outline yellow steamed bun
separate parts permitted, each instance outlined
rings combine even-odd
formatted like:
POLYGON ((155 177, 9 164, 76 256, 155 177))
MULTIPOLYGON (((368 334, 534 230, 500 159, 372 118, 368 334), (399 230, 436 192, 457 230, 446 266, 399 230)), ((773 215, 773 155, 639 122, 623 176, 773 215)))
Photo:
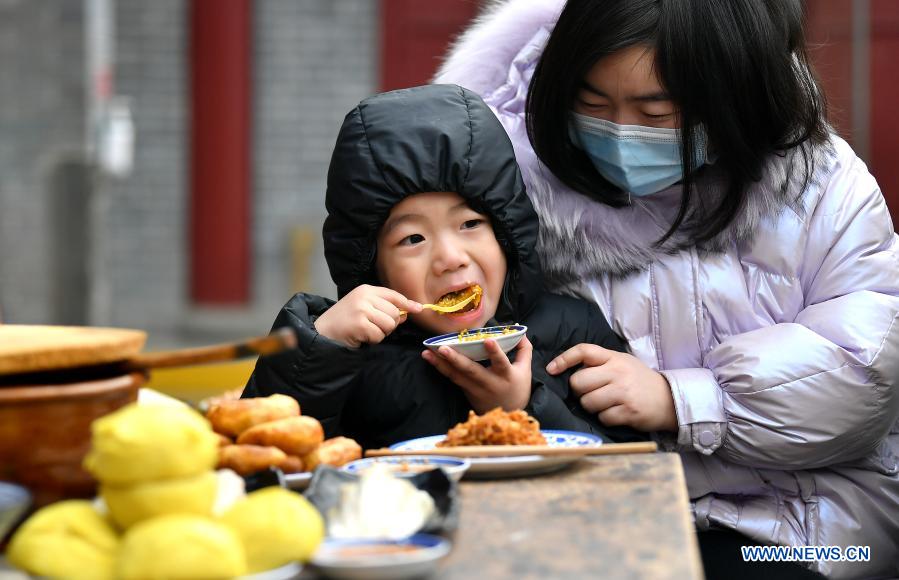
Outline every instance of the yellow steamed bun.
POLYGON ((221 518, 224 523, 237 531, 245 548, 249 572, 254 573, 282 566, 292 561, 307 561, 320 543, 324 535, 324 524, 321 516, 314 506, 300 495, 280 487, 270 487, 252 492, 232 506, 221 518))
POLYGON ((82 500, 70 500, 56 503, 43 508, 30 517, 15 533, 8 546, 7 557, 10 563, 34 575, 55 578, 95 580, 104 580, 113 578, 115 562, 119 541, 115 531, 108 521, 96 511, 90 502, 82 500))
POLYGON ((92 449, 85 459, 85 468, 104 484, 120 486, 151 480, 193 476, 211 469, 217 464, 218 439, 203 416, 186 407, 132 404, 92 422, 92 449))
POLYGON ((185 513, 211 517, 219 480, 214 471, 207 471, 199 475, 181 478, 150 481, 127 486, 100 485, 100 494, 107 505, 112 520, 122 529, 126 529, 139 522, 156 516, 177 513, 185 513))
POLYGON ((116 577, 121 580, 208 580, 232 578, 246 574, 246 563, 243 547, 235 532, 226 526, 213 520, 195 515, 173 514, 146 520, 130 528, 123 538, 116 569, 116 577))

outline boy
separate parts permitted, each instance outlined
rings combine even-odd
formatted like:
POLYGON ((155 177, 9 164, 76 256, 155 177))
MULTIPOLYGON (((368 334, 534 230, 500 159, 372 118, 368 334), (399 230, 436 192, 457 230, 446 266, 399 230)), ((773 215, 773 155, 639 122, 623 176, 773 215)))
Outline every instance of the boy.
POLYGON ((304 413, 320 419, 328 437, 345 434, 369 449, 412 438, 443 433, 466 418, 470 409, 482 413, 494 407, 523 408, 546 428, 593 432, 614 440, 646 438, 629 429, 607 428, 583 410, 568 386, 569 373, 551 377, 544 368, 555 355, 583 341, 618 350, 625 348, 594 304, 543 293, 536 247, 539 222, 523 186, 510 141, 498 120, 477 95, 456 85, 431 85, 379 94, 364 100, 347 115, 339 134, 329 169, 326 202, 328 213, 323 230, 326 258, 341 299, 337 302, 306 294, 296 294, 278 315, 273 327, 292 326, 300 341, 296 350, 260 359, 242 396, 266 396, 278 391, 298 399, 304 413), (421 347, 426 337, 494 324, 498 321, 528 325, 528 334, 509 358, 490 340, 490 366, 481 366, 447 349, 437 355, 421 347), (437 314, 420 306, 476 284, 484 290, 479 305, 454 314, 437 314))

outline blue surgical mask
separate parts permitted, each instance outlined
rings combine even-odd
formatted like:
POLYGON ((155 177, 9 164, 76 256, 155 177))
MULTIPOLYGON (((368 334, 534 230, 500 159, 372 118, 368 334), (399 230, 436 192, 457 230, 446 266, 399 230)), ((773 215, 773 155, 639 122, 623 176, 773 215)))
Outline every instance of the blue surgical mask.
MULTIPOLYGON (((684 177, 681 156, 680 131, 676 129, 647 127, 636 125, 620 125, 590 116, 572 113, 571 133, 573 141, 587 154, 597 171, 606 179, 623 190, 637 196, 643 196, 655 193, 679 181, 684 177)), ((701 167, 707 160, 706 137, 700 127, 697 132, 694 162, 694 167, 701 167)))

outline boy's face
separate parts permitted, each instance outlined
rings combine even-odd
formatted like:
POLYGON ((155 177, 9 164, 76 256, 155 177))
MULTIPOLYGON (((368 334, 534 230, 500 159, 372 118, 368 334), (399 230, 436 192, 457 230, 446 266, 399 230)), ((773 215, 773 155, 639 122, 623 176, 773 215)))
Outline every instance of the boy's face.
POLYGON ((376 266, 379 277, 385 286, 421 303, 435 303, 446 294, 477 284, 484 290, 479 306, 473 310, 454 314, 439 314, 428 309, 409 316, 419 326, 438 334, 483 326, 495 313, 501 295, 507 268, 506 258, 495 236, 488 217, 471 209, 457 193, 433 192, 409 196, 393 207, 378 237, 376 266))

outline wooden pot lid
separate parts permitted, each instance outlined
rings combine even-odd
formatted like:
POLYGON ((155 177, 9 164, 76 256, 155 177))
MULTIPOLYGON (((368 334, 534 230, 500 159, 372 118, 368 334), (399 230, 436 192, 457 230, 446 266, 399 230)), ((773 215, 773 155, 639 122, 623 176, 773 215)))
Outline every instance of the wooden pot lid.
POLYGON ((130 329, 91 327, 0 324, 0 375, 27 373, 105 364, 130 359, 140 352, 146 340, 146 332, 130 329))

